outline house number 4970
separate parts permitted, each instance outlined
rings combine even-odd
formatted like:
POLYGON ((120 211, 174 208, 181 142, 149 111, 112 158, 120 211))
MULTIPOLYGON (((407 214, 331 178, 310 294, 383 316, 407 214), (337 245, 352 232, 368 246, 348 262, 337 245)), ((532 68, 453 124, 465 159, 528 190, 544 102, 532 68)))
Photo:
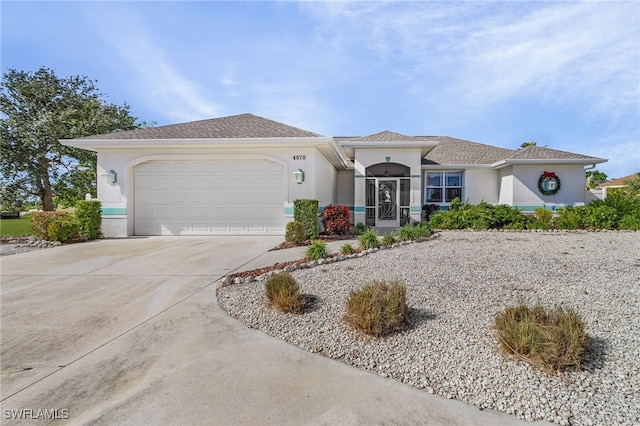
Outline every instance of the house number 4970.
POLYGON ((293 160, 304 160, 306 159, 306 155, 293 155, 293 160))

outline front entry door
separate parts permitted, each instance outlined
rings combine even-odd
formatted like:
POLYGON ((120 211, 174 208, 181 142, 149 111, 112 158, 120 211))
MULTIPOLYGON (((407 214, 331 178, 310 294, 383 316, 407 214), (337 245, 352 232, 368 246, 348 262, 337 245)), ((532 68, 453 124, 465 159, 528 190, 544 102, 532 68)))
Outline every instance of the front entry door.
POLYGON ((400 223, 399 206, 398 202, 399 198, 399 179, 395 178, 379 178, 375 180, 377 184, 376 205, 376 227, 399 227, 400 223))

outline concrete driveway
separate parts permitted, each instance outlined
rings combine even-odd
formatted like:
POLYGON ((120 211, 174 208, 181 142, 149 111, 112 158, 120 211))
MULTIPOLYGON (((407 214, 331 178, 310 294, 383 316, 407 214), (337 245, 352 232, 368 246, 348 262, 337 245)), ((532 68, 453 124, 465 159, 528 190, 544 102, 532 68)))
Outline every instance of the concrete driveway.
POLYGON ((96 241, 1 258, 1 394, 3 423, 47 424, 50 416, 55 424, 445 424, 518 424, 514 417, 434 396, 320 356, 314 355, 251 329, 224 314, 215 299, 215 284, 222 276, 245 265, 255 265, 267 250, 282 241, 277 237, 154 237, 96 241))

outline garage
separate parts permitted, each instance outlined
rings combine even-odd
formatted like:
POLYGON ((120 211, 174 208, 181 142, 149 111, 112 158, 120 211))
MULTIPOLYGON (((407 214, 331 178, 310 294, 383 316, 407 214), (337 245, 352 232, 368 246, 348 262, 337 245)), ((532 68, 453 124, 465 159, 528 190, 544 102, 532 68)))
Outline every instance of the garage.
POLYGON ((285 175, 283 165, 268 160, 257 159, 253 160, 191 161, 150 161, 137 165, 134 172, 134 235, 283 235, 285 224, 284 210, 285 190, 285 175))

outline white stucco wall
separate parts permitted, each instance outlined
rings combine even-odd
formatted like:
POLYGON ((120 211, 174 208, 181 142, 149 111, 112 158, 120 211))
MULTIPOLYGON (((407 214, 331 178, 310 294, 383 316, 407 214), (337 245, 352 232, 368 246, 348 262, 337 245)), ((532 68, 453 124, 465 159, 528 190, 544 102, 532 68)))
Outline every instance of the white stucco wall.
POLYGON ((315 198, 318 199, 320 208, 322 208, 328 205, 337 203, 337 171, 334 166, 330 163, 321 155, 316 155, 314 159, 315 163, 313 179, 313 183, 315 187, 315 198))
POLYGON ((499 185, 498 172, 494 170, 480 169, 468 169, 464 171, 463 181, 464 185, 464 191, 463 196, 465 197, 464 202, 468 199, 470 203, 475 204, 479 203, 483 201, 494 204, 499 202, 499 185))
POLYGON ((102 202, 103 214, 103 234, 108 237, 120 237, 133 235, 134 211, 134 176, 136 166, 147 161, 203 161, 210 160, 214 161, 255 158, 278 162, 284 165, 284 178, 287 183, 283 201, 283 216, 292 218, 293 200, 303 198, 315 198, 327 203, 335 202, 336 170, 315 148, 307 147, 276 148, 266 147, 259 149, 255 148, 151 148, 98 150, 98 185, 97 198, 102 202), (99 174, 113 169, 117 174, 117 183, 111 186, 105 177, 99 174), (301 184, 296 184, 293 172, 301 168, 305 174, 305 181, 301 184), (319 185, 322 180, 325 184, 319 185))
POLYGON ((337 179, 336 188, 337 192, 336 197, 336 204, 341 205, 345 205, 351 208, 354 204, 354 177, 355 175, 354 170, 342 170, 337 172, 337 179))
POLYGON ((549 206, 581 205, 585 203, 585 173, 583 165, 555 165, 548 164, 540 166, 532 165, 513 165, 513 205, 523 208, 528 209, 539 207, 544 205, 549 206), (561 182, 561 189, 554 195, 545 195, 540 192, 538 188, 538 180, 544 171, 554 172, 561 182))
POLYGON ((498 204, 513 205, 513 188, 514 186, 513 167, 509 166, 498 170, 499 186, 499 195, 498 204))

